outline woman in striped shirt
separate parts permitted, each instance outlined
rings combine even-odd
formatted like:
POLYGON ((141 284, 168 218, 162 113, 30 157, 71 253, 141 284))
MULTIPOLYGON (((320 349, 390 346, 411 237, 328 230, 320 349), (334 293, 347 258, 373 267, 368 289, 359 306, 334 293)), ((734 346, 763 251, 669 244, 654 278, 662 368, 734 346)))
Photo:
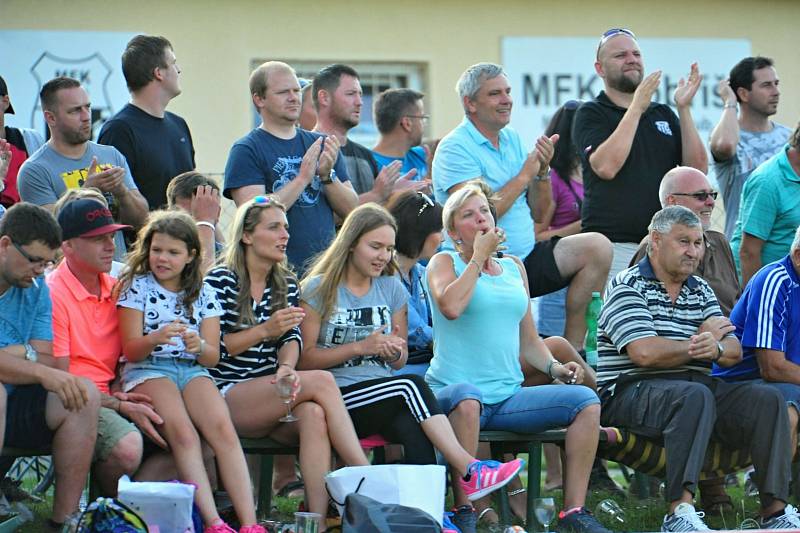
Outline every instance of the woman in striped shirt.
POLYGON ((347 465, 367 465, 368 461, 360 447, 354 428, 335 382, 328 371, 295 371, 301 348, 299 325, 305 315, 300 306, 297 280, 286 265, 286 247, 289 237, 285 207, 272 196, 258 196, 238 207, 227 249, 221 265, 209 272, 205 280, 215 289, 225 314, 221 318, 221 360, 212 373, 228 405, 236 429, 241 437, 260 438, 268 435, 277 441, 300 446, 300 468, 305 484, 307 505, 310 511, 326 515, 328 498, 323 479, 330 466, 331 444, 347 465), (294 380, 294 411, 299 419, 296 423, 280 423, 279 418, 286 412, 275 385, 277 380, 290 375, 294 380))

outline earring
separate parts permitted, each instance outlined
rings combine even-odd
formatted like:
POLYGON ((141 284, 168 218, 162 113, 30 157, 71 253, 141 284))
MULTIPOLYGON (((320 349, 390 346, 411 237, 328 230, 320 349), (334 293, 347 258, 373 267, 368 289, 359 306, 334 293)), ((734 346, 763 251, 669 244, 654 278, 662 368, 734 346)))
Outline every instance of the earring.
POLYGON ((459 239, 458 239, 454 241, 456 245, 461 245, 463 244, 463 240, 459 239))

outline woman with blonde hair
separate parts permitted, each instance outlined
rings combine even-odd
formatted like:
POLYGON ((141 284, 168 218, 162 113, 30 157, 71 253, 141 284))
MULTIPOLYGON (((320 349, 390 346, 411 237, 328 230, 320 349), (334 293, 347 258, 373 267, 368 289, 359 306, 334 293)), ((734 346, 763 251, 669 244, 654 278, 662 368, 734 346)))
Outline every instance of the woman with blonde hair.
POLYGON ((289 237, 285 206, 272 196, 257 196, 239 206, 234 219, 230 239, 221 263, 206 275, 206 282, 214 288, 223 310, 221 325, 220 362, 211 372, 228 405, 235 428, 240 436, 254 438, 267 436, 286 444, 300 444, 299 462, 305 485, 307 509, 325 516, 329 502, 323 479, 331 464, 331 444, 347 465, 368 465, 336 383, 329 373, 321 371, 296 371, 301 349, 300 323, 305 314, 299 303, 298 281, 287 266, 286 249, 289 237), (275 383, 282 379, 290 379, 294 385, 293 410, 299 420, 292 423, 280 423, 279 418, 286 412, 275 383))
POLYGON ((389 441, 403 444, 407 462, 421 464, 435 463, 431 443, 442 452, 445 458, 460 474, 458 484, 470 499, 477 499, 505 485, 521 469, 522 461, 518 460, 503 464, 492 461, 478 461, 460 446, 447 419, 423 379, 416 375, 394 376, 392 371, 406 364, 407 294, 399 279, 393 275, 397 268, 393 255, 397 225, 390 213, 376 204, 369 203, 358 207, 349 214, 333 243, 316 261, 302 283, 303 293, 300 304, 306 312, 301 327, 304 348, 300 362, 300 368, 328 369, 335 377, 359 437, 379 434, 389 441))
POLYGON ((433 314, 434 354, 426 379, 443 403, 454 403, 455 399, 449 397, 466 382, 478 388, 482 397, 482 410, 476 411, 473 426, 465 425, 459 436, 466 449, 476 450, 478 430, 483 429, 536 433, 556 427, 567 427, 564 510, 559 515, 559 530, 607 532, 584 507, 588 481, 598 441, 600 405, 596 392, 587 387, 575 386, 584 380, 584 367, 573 361, 562 364, 556 360, 538 335, 532 316, 525 267, 517 257, 497 255, 505 237, 502 229, 496 227, 491 205, 485 189, 480 183, 469 182, 449 196, 443 208, 443 225, 456 248, 435 254, 428 266, 427 281, 433 314), (525 361, 559 384, 524 387, 520 358, 525 361))

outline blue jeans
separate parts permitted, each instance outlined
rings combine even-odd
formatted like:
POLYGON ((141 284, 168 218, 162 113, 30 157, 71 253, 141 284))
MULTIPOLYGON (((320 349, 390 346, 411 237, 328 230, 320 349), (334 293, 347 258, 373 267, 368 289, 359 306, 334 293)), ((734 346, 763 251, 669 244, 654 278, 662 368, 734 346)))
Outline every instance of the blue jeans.
POLYGON ((762 383, 773 387, 780 391, 786 403, 792 406, 800 413, 800 385, 790 383, 765 381, 761 379, 757 379, 752 382, 758 383, 762 383))
POLYGON ((133 363, 129 362, 124 365, 121 378, 124 392, 129 392, 135 387, 150 379, 169 378, 181 392, 191 380, 198 377, 206 377, 211 378, 207 369, 192 359, 182 359, 170 357, 155 357, 151 356, 141 361, 133 363))
POLYGON ((561 290, 543 295, 533 299, 533 312, 536 322, 537 330, 541 335, 548 336, 563 336, 566 322, 566 313, 565 309, 567 289, 566 287, 561 290))
POLYGON ((532 387, 523 387, 506 400, 495 404, 484 404, 481 416, 481 430, 503 430, 524 433, 537 433, 550 429, 569 426, 581 410, 591 405, 600 403, 597 393, 587 387, 578 385, 541 385, 532 387))
POLYGON ((466 383, 460 383, 446 386, 434 392, 440 407, 445 415, 448 415, 460 402, 468 399, 477 401, 482 404, 482 395, 479 389, 473 385, 466 383))

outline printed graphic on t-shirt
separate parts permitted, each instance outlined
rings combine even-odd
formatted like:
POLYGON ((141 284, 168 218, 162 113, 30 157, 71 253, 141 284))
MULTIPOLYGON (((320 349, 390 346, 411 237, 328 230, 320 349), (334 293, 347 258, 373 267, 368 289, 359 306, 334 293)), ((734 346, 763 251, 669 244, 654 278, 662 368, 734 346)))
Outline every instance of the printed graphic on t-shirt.
POLYGON ((655 121, 655 125, 659 132, 660 132, 666 135, 672 136, 672 132, 668 121, 655 121))
MULTIPOLYGON (((272 192, 276 192, 282 188, 295 178, 299 173, 302 160, 301 156, 278 157, 272 171, 277 177, 273 183, 272 192)), ((315 176, 307 187, 303 191, 298 198, 294 205, 302 207, 312 206, 318 203, 322 187, 319 178, 315 176)))
MULTIPOLYGON (((67 189, 75 189, 82 188, 88 176, 89 168, 83 168, 66 171, 60 173, 60 177, 67 189)), ((104 193, 105 198, 109 204, 109 208, 114 216, 117 217, 118 207, 115 197, 110 193, 104 193)), ((115 167, 111 164, 105 163, 97 165, 97 172, 101 172, 115 167)))
MULTIPOLYGON (((360 341, 366 338, 380 327, 383 326, 383 333, 389 333, 391 326, 391 310, 386 304, 368 307, 356 308, 338 308, 332 313, 327 330, 324 335, 324 344, 329 345, 341 345, 360 341)), ((354 357, 343 364, 347 367, 358 366, 369 364, 382 366, 386 365, 378 355, 354 357)))

